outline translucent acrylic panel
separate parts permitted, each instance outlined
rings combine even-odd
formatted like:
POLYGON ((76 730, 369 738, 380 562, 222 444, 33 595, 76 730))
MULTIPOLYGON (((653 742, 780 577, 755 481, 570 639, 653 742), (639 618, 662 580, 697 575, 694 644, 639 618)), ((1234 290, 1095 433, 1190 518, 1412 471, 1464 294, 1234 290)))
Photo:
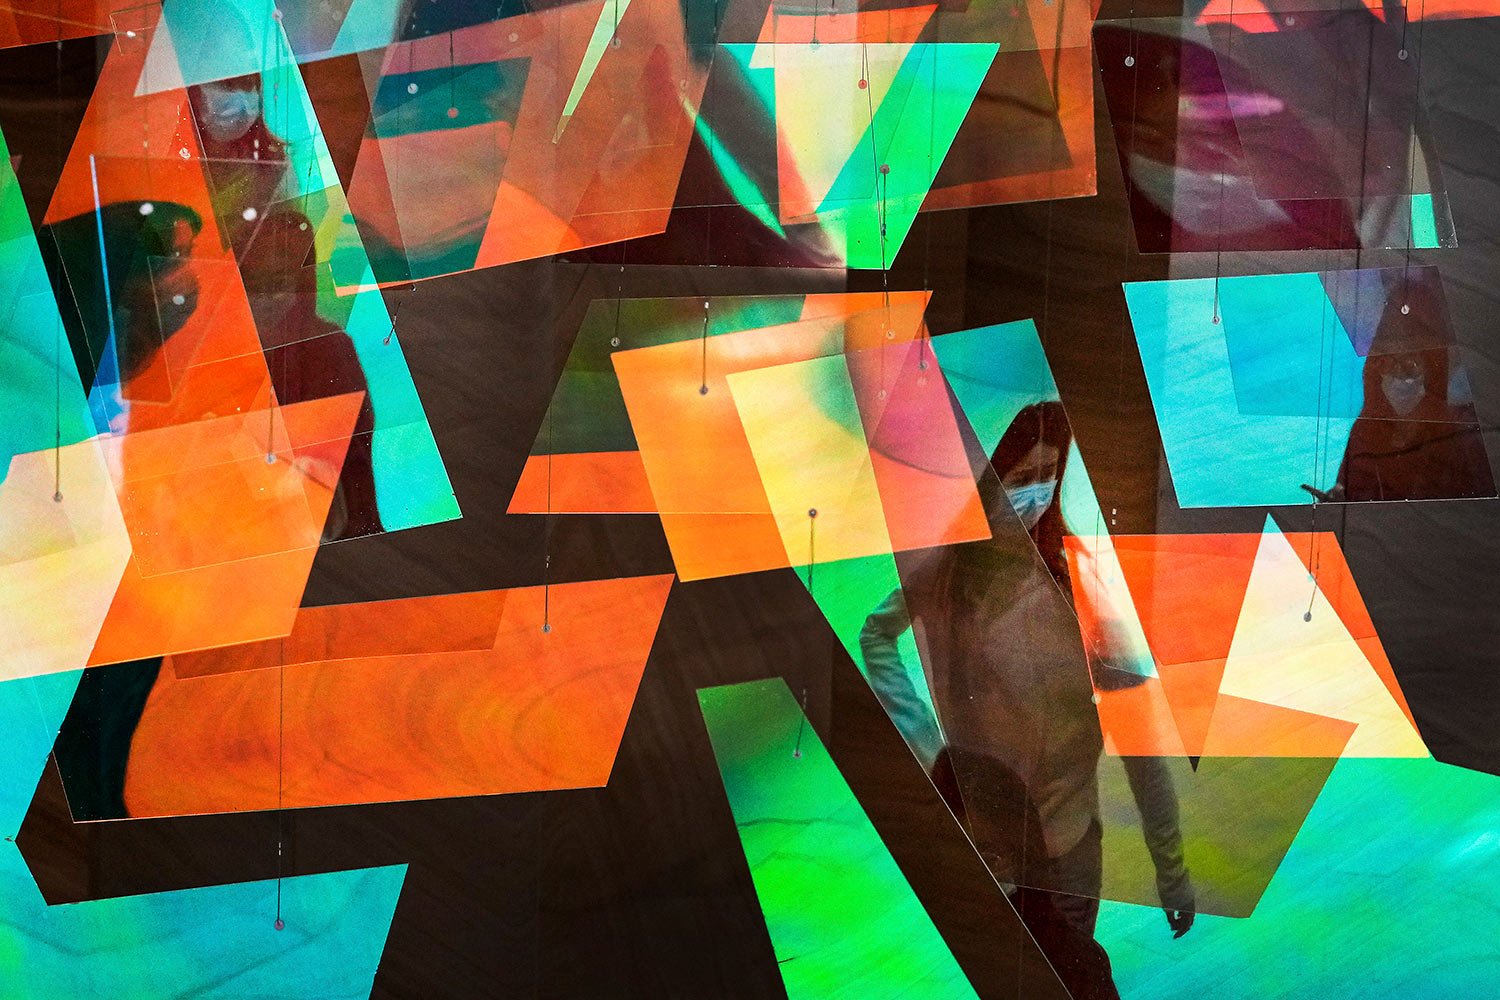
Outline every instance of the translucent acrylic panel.
POLYGON ((87 660, 130 554, 130 539, 115 498, 105 459, 96 442, 85 440, 59 447, 10 456, 0 490, 0 598, 9 626, 0 637, 0 674, 5 680, 75 670, 87 660))
POLYGON ((6 0, 0 0, 0 48, 107 34, 112 31, 111 12, 116 5, 112 0, 6 0))
POLYGON ((726 380, 790 565, 805 565, 821 559, 837 560, 891 550, 871 459, 844 357, 832 356, 730 374, 726 380))
MULTIPOLYGON (((1275 47, 1284 34, 1246 31, 1216 22, 1148 18, 1099 24, 1095 32, 1105 91, 1129 191, 1133 226, 1141 252, 1452 246, 1455 241, 1446 201, 1419 124, 1409 138, 1382 138, 1377 167, 1348 191, 1343 161, 1363 150, 1363 126, 1354 121, 1366 79, 1309 81, 1303 77, 1337 73, 1348 61, 1340 56, 1305 54, 1306 70, 1270 72, 1259 82, 1244 80, 1230 57, 1230 42, 1275 47), (1336 145, 1341 135, 1354 137, 1353 146, 1332 154, 1340 163, 1324 162, 1321 135, 1336 145), (1284 165, 1309 156, 1318 161, 1287 173, 1284 165)), ((1374 95, 1372 120, 1414 120, 1400 94, 1374 95)), ((1366 56, 1379 47, 1369 38, 1376 17, 1357 8, 1333 16, 1356 36, 1364 32, 1366 56)), ((1405 69, 1392 73, 1389 86, 1398 86, 1405 69)))
POLYGON ((400 281, 515 261, 659 232, 665 228, 710 62, 710 38, 695 43, 685 35, 684 12, 676 3, 628 2, 561 6, 399 43, 386 49, 378 81, 371 90, 372 118, 350 185, 350 203, 371 247, 377 282, 400 281))
MULTIPOLYGON (((1212 935, 1194 942, 1192 936, 1168 946, 1186 945, 1191 953, 1173 967, 1172 989, 1184 995, 1207 989, 1238 1000, 1287 993, 1333 994, 1379 969, 1382 982, 1369 988, 1388 997, 1420 992, 1432 982, 1432 968, 1449 969, 1443 986, 1465 993, 1487 989, 1480 972, 1462 961, 1463 942, 1440 929, 1455 922, 1486 934, 1494 913, 1477 894, 1436 892, 1432 888, 1456 877, 1468 885, 1488 885, 1495 873, 1495 859, 1486 853, 1470 853, 1494 823, 1495 776, 1425 760, 1340 760, 1328 778, 1315 808, 1250 920, 1205 922, 1212 935), (1287 960, 1245 965, 1241 973, 1226 981, 1220 955, 1279 954, 1287 934, 1327 925, 1329 943, 1321 958, 1285 956, 1287 960), (1357 910, 1364 915, 1358 922, 1343 922, 1337 916, 1357 910), (1421 949, 1421 962, 1404 961, 1411 948, 1421 949), (1424 844, 1423 851, 1407 851, 1412 844, 1424 844)), ((1157 936, 1160 914, 1123 907, 1106 907, 1099 924, 1099 939, 1110 949, 1121 992, 1150 991, 1161 975, 1160 952, 1131 946, 1157 936)))
MULTIPOLYGON (((61 769, 77 819, 104 819, 321 806, 602 786, 607 781, 672 582, 670 576, 568 583, 464 596, 483 620, 464 626, 462 642, 440 628, 455 595, 421 599, 439 612, 432 623, 392 643, 338 630, 338 625, 380 615, 380 604, 300 611, 287 642, 262 667, 240 662, 234 670, 184 677, 171 668, 180 659, 110 668, 86 680, 64 726, 61 769), (493 641, 481 648, 476 637, 485 630, 493 641), (118 699, 101 698, 113 686, 118 699)), ((261 645, 251 656, 273 652, 261 645)))
POLYGON ((180 679, 291 664, 328 662, 421 653, 437 653, 493 649, 507 591, 482 592, 301 608, 291 632, 286 636, 261 642, 172 655, 164 664, 180 679))
POLYGON ((143 552, 128 567, 89 662, 103 664, 283 635, 290 629, 337 482, 361 398, 351 394, 213 421, 127 434, 108 442, 130 534, 143 552), (301 516, 263 518, 257 512, 270 503, 301 516), (267 462, 266 444, 280 445, 267 462), (285 431, 280 433, 274 418, 279 413, 285 431))
POLYGON ((387 49, 381 74, 372 91, 369 121, 349 185, 349 196, 378 282, 410 280, 473 268, 490 217, 515 131, 530 62, 526 57, 482 62, 471 45, 455 46, 451 62, 439 52, 441 38, 387 49))
POLYGON ((1221 75, 1233 97, 1228 106, 1246 153, 1256 193, 1263 198, 1281 199, 1371 197, 1433 192, 1426 171, 1411 172, 1413 156, 1425 158, 1430 142, 1418 138, 1417 68, 1422 57, 1420 32, 1405 33, 1359 7, 1349 10, 1284 10, 1269 18, 1262 12, 1215 18, 1209 28, 1221 75), (1260 30, 1269 22, 1276 30, 1260 30))
POLYGON ((323 520, 342 466, 353 417, 362 400, 356 395, 330 398, 313 421, 301 408, 284 407, 134 434, 107 442, 107 451, 124 474, 118 492, 132 536, 136 564, 144 577, 317 545, 323 531, 323 520))
MULTIPOLYGON (((0 363, 6 375, 0 382, 0 411, 7 415, 5 436, 0 439, 0 461, 8 462, 12 456, 77 442, 94 434, 68 341, 52 295, 44 291, 28 295, 19 287, 0 303, 0 363)), ((0 246, 6 264, 30 270, 32 279, 44 279, 32 244, 30 267, 13 247, 0 246)), ((30 279, 23 284, 34 287, 36 282, 30 279)))
POLYGON ((929 338, 848 352, 845 356, 854 393, 859 403, 873 472, 894 551, 982 538, 988 531, 960 431, 958 410, 929 338))
MULTIPOLYGON (((1495 488, 1457 350, 1436 346, 1363 357, 1355 352, 1360 330, 1350 333, 1317 274, 1293 274, 1126 284, 1126 296, 1179 501, 1184 506, 1296 504, 1322 501, 1418 499, 1494 496, 1495 488)), ((1421 325, 1441 322, 1442 301, 1412 293, 1404 315, 1392 300, 1379 325, 1390 328, 1394 349, 1403 337, 1432 340, 1421 325)))
POLYGON ((888 334, 909 339, 920 331, 920 302, 903 317, 894 306, 889 312, 882 305, 846 316, 836 315, 773 327, 617 353, 613 359, 650 486, 684 579, 788 565, 787 556, 726 378, 732 373, 841 353, 847 348, 882 342, 888 334))
POLYGON ((76 670, 53 677, 27 679, 0 685, 0 718, 11 737, 0 760, 4 773, 0 820, 8 831, 0 860, 0 891, 9 920, 18 929, 13 946, 20 963, 2 974, 5 991, 15 994, 42 991, 68 995, 87 994, 102 977, 127 993, 152 993, 164 986, 193 993, 211 992, 230 979, 255 992, 311 997, 357 993, 373 976, 402 884, 400 868, 366 869, 276 880, 127 896, 52 907, 45 901, 15 840, 82 672, 76 670), (278 891, 282 894, 286 928, 302 927, 288 935, 275 934, 267 917, 276 911, 278 891))
POLYGON ((698 697, 756 891, 789 996, 801 1000, 848 988, 868 997, 973 997, 973 988, 815 733, 809 730, 793 696, 779 678, 759 682, 699 690, 698 697))

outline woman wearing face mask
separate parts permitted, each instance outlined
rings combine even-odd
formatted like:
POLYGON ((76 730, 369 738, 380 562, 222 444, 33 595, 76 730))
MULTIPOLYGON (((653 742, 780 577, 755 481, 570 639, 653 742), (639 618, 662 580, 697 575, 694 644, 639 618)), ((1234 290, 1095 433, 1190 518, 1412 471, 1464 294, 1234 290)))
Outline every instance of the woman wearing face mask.
POLYGON ((1336 486, 1321 498, 1338 501, 1442 499, 1495 496, 1495 486, 1473 406, 1450 401, 1450 349, 1434 324, 1442 309, 1427 286, 1414 283, 1389 297, 1363 372, 1364 405, 1351 430, 1336 486))
MULTIPOLYGON (((861 633, 861 648, 872 687, 999 880, 1020 885, 1011 899, 1075 998, 1115 996, 1106 955, 1092 939, 1102 881, 1102 839, 1096 774, 1103 744, 1084 645, 1072 606, 1060 492, 1072 436, 1061 404, 1051 400, 1023 408, 1004 434, 989 461, 996 475, 980 477, 992 538, 932 550, 915 558, 901 554, 903 585, 871 613, 861 633), (919 696, 896 647, 897 637, 914 624, 928 669, 935 718, 919 696)), ((1137 801, 1169 924, 1179 937, 1192 924, 1193 892, 1183 863, 1176 797, 1170 777, 1156 758, 1121 758, 1137 801)), ((1101 664, 1095 664, 1101 688, 1126 675, 1101 664)))

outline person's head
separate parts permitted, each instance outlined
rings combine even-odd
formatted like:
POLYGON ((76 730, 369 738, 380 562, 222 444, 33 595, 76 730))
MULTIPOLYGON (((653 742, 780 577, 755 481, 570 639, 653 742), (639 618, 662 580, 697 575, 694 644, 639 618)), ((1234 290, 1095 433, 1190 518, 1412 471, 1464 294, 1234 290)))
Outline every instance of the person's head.
POLYGON ((1061 404, 1053 400, 1029 405, 1020 411, 1000 440, 991 458, 991 462, 1016 512, 1028 530, 1034 533, 1045 515, 1057 507, 1058 491, 1071 442, 1071 432, 1061 404))
POLYGON ((991 457, 991 463, 1013 508, 1031 537, 1052 575, 1060 581, 1066 574, 1066 557, 1063 549, 1065 529, 1061 510, 1060 489, 1072 440, 1071 430, 1062 403, 1055 401, 1045 401, 1027 406, 1020 411, 1002 436, 991 457))
POLYGON ((1446 352, 1441 349, 1372 356, 1367 359, 1365 375, 1366 408, 1371 414, 1398 419, 1432 419, 1446 410, 1448 369, 1446 352))
POLYGON ((189 88, 193 111, 198 125, 205 139, 212 143, 231 143, 244 137, 262 116, 262 96, 258 75, 247 75, 223 80, 211 81, 189 88))

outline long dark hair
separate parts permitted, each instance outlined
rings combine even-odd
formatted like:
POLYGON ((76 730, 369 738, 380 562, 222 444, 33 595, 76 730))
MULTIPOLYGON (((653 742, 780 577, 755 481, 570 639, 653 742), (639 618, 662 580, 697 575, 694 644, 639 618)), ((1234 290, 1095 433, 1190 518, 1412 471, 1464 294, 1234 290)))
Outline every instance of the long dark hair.
POLYGON ((1001 480, 1019 465, 1038 443, 1044 443, 1058 450, 1057 478, 1059 486, 1050 504, 1029 533, 1052 577, 1062 586, 1068 579, 1067 560, 1064 545, 1066 527, 1062 514, 1060 485, 1064 475, 1073 434, 1065 411, 1060 401, 1050 400, 1028 405, 1019 412, 1002 436, 991 456, 991 465, 1001 480))

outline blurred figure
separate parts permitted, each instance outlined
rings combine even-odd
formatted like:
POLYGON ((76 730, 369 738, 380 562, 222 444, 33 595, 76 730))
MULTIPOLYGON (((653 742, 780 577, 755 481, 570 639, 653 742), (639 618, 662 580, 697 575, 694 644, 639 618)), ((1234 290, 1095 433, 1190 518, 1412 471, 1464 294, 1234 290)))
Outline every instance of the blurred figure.
MULTIPOLYGON (((372 439, 375 423, 374 406, 356 349, 347 332, 318 313, 318 263, 313 222, 286 197, 297 190, 298 179, 289 175, 288 145, 268 124, 260 74, 252 74, 189 87, 189 97, 212 185, 215 212, 236 255, 278 402, 284 405, 357 391, 366 393, 323 534, 325 542, 382 532, 373 468, 372 439)), ((332 470, 308 470, 320 479, 333 479, 332 470)))
MULTIPOLYGON (((278 403, 285 405, 354 392, 364 392, 364 401, 352 434, 324 531, 324 541, 364 536, 382 531, 375 485, 372 448, 375 414, 368 387, 353 341, 344 330, 319 315, 315 268, 309 263, 313 255, 313 231, 306 217, 294 211, 279 208, 269 213, 241 254, 240 268, 278 403)), ((332 480, 331 469, 318 478, 332 480)))
MULTIPOLYGON (((1103 743, 1079 622, 1072 612, 1060 491, 1072 435, 1060 402, 1042 402, 1021 410, 989 460, 999 480, 983 476, 980 487, 994 537, 939 549, 871 613, 860 636, 871 685, 998 879, 1023 885, 1011 898, 1075 997, 1114 997, 1107 956, 1093 939, 1102 882, 1102 835, 1096 774, 1103 743), (926 709, 895 646, 899 636, 914 624, 928 664, 936 719, 926 709)), ((1169 924, 1178 937, 1193 923, 1194 896, 1183 860, 1175 789, 1160 759, 1122 758, 1141 816, 1169 924)), ((1130 674, 1098 663, 1099 686, 1129 684, 1130 674)))
POLYGON ((1340 501, 1436 499, 1495 496, 1495 486, 1473 405, 1450 400, 1452 348, 1445 343, 1439 323, 1442 312, 1434 289, 1423 282, 1404 285, 1388 297, 1363 370, 1364 406, 1351 430, 1336 486, 1320 499, 1340 501))

